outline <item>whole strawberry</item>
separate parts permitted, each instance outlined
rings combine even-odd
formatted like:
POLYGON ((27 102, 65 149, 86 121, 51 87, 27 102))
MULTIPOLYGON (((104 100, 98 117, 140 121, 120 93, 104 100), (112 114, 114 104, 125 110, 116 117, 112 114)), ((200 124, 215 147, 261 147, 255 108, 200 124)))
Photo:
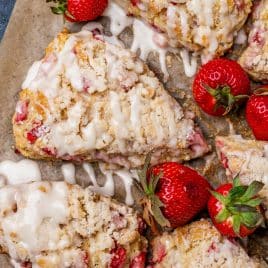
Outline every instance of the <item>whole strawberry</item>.
POLYGON ((197 74, 194 81, 192 89, 193 89, 193 96, 195 100, 202 110, 211 115, 217 116, 221 116, 227 114, 234 106, 239 104, 242 98, 249 94, 250 87, 250 83, 249 79, 247 75, 240 65, 236 62, 229 59, 222 58, 209 61, 207 64, 203 65, 197 74))
POLYGON ((108 4, 108 0, 45 0, 48 2, 52 2, 58 4, 55 6, 51 7, 51 9, 54 14, 63 14, 68 21, 74 22, 89 21, 93 20, 102 15, 104 11, 108 4))
POLYGON ((262 189, 263 185, 261 182, 256 181, 252 182, 249 186, 241 186, 237 177, 232 185, 232 183, 222 185, 214 191, 211 191, 212 196, 210 198, 208 202, 208 210, 213 223, 220 233, 227 236, 232 237, 245 237, 249 235, 254 232, 256 228, 262 221, 262 216, 259 209, 259 205, 263 201, 255 195, 262 189))
POLYGON ((194 170, 183 165, 173 162, 168 162, 156 165, 148 169, 148 158, 145 167, 140 174, 140 180, 146 196, 143 200, 144 210, 144 217, 148 224, 152 226, 152 222, 151 215, 157 223, 163 227, 166 226, 175 228, 185 224, 191 220, 194 216, 206 207, 210 195, 209 190, 211 188, 207 180, 200 175, 194 170))
POLYGON ((265 85, 260 88, 256 90, 252 96, 249 99, 247 103, 246 110, 246 119, 256 138, 256 139, 260 140, 264 140, 268 141, 268 129, 267 131, 268 123, 268 85, 265 85))

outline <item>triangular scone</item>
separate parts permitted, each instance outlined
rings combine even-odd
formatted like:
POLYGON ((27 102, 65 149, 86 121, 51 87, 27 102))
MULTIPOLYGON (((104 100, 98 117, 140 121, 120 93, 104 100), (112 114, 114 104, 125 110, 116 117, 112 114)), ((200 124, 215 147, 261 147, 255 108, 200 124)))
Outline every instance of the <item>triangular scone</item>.
POLYGON ((252 78, 258 81, 268 81, 268 0, 263 0, 256 3, 256 8, 255 8, 252 16, 253 22, 252 28, 248 40, 248 46, 239 59, 239 62, 246 71, 250 74, 252 78))
POLYGON ((143 18, 161 31, 167 34, 170 45, 174 47, 183 46, 192 51, 201 53, 204 61, 216 56, 220 56, 232 46, 234 38, 238 31, 244 24, 251 9, 252 4, 251 0, 201 0, 178 0, 173 1, 167 0, 131 0, 129 3, 129 10, 130 14, 143 18))
POLYGON ((226 268, 231 268, 229 267, 237 268, 242 267, 253 268, 262 267, 259 262, 249 257, 241 246, 237 242, 229 240, 228 238, 221 235, 209 220, 200 220, 174 230, 173 233, 165 233, 161 236, 156 237, 152 242, 153 263, 155 268, 179 267, 188 268, 197 267, 226 268))
POLYGON ((83 189, 77 185, 69 185, 64 182, 44 182, 7 186, 0 189, 0 252, 9 254, 12 259, 20 264, 18 267, 56 267, 60 268, 69 267, 116 267, 110 264, 120 256, 121 260, 121 268, 136 264, 137 259, 145 261, 145 256, 147 249, 147 240, 140 234, 142 222, 134 210, 109 198, 94 194, 88 189, 83 189))
POLYGON ((84 31, 74 34, 62 33, 50 44, 43 59, 33 64, 22 87, 19 100, 13 120, 16 145, 17 149, 25 156, 38 159, 55 158, 69 160, 80 160, 91 161, 100 160, 129 167, 136 167, 143 164, 146 154, 153 150, 152 162, 168 160, 180 161, 187 160, 201 156, 209 150, 208 146, 200 131, 196 126, 190 115, 186 116, 177 101, 168 94, 161 83, 142 61, 134 54, 126 49, 109 44, 95 37, 88 31, 84 31))
POLYGON ((233 135, 225 137, 218 136, 215 143, 218 156, 223 165, 226 170, 226 175, 231 182, 233 178, 237 176, 239 177, 242 183, 247 185, 255 180, 263 182, 265 185, 259 194, 264 198, 264 202, 268 209, 268 142, 252 140, 248 140, 244 139, 239 135, 233 135))

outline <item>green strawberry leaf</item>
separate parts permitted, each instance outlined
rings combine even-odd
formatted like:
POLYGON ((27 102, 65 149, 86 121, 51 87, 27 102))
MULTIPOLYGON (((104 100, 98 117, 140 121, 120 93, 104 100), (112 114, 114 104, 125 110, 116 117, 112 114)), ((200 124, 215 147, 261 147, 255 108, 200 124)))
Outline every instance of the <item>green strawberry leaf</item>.
POLYGON ((226 220, 230 215, 229 211, 225 208, 224 208, 216 215, 215 219, 217 223, 220 223, 226 220))
POLYGON ((253 181, 247 188, 247 189, 244 194, 241 198, 241 201, 246 201, 257 195, 259 191, 263 188, 264 184, 261 182, 257 181, 253 181))
POLYGON ((234 204, 233 206, 229 208, 228 206, 228 209, 232 210, 230 209, 234 209, 234 211, 236 211, 240 213, 247 212, 257 212, 257 211, 256 207, 252 207, 244 204, 234 204))
POLYGON ((262 217, 259 213, 255 212, 244 212, 240 214, 241 220, 242 223, 249 228, 255 228, 258 223, 259 223, 261 219, 262 221, 262 217))
POLYGON ((159 207, 164 207, 165 206, 159 198, 158 196, 153 196, 151 199, 152 203, 153 203, 159 207))
POLYGON ((256 207, 260 205, 263 201, 263 199, 261 198, 255 198, 245 201, 240 201, 240 200, 235 202, 235 205, 246 205, 252 207, 256 207))
POLYGON ((239 237, 240 235, 240 227, 241 223, 239 215, 234 215, 233 218, 233 229, 236 235, 237 234, 239 237))
POLYGON ((133 180, 135 185, 139 192, 143 194, 144 196, 144 190, 141 185, 137 180, 133 180))
POLYGON ((247 190, 247 186, 235 186, 237 187, 233 187, 230 191, 228 195, 228 198, 231 200, 236 200, 242 197, 246 191, 247 190))
POLYGON ((241 186, 240 180, 238 176, 236 177, 235 177, 233 181, 233 185, 234 187, 241 186))
POLYGON ((149 181, 148 185, 146 186, 148 187, 147 190, 148 188, 147 193, 148 195, 153 194, 152 187, 153 182, 154 178, 154 174, 150 174, 150 177, 148 181, 149 181))
POLYGON ((243 204, 253 207, 259 206, 263 201, 263 199, 259 198, 253 198, 255 199, 251 199, 249 200, 244 202, 243 204))
POLYGON ((147 170, 149 169, 151 158, 152 153, 151 152, 147 154, 144 165, 142 169, 138 171, 138 175, 140 180, 140 182, 144 191, 146 192, 148 191, 147 180, 147 170))
POLYGON ((210 190, 211 195, 213 196, 219 201, 223 204, 227 204, 228 201, 226 197, 219 193, 215 191, 210 190))
POLYGON ((151 185, 152 189, 151 187, 153 194, 155 191, 160 178, 163 176, 163 172, 161 172, 158 174, 151 177, 153 177, 152 180, 152 187, 151 185))
POLYGON ((51 11, 55 14, 60 15, 60 14, 64 14, 65 10, 64 10, 60 7, 50 7, 51 11))
POLYGON ((159 225, 163 227, 169 227, 171 226, 169 221, 165 218, 162 212, 160 207, 164 206, 163 205, 163 204, 158 197, 154 196, 154 198, 151 198, 151 206, 154 218, 159 225), (160 206, 158 205, 161 204, 160 206))

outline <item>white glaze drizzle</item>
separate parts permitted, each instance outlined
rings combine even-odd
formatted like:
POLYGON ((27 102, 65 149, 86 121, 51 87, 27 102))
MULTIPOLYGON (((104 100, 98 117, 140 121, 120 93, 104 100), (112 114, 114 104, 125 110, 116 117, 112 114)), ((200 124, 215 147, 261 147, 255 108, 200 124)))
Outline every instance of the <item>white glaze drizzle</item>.
POLYGON ((26 183, 34 181, 41 181, 41 173, 39 169, 39 167, 37 163, 31 160, 30 160, 25 159, 18 162, 7 160, 0 162, 0 185, 3 186, 6 184, 17 184, 26 183))
POLYGON ((197 57, 192 55, 192 57, 190 56, 190 52, 188 50, 184 49, 183 48, 180 52, 180 54, 183 64, 185 73, 187 77, 192 77, 196 73, 197 67, 197 57))
POLYGON ((103 15, 109 17, 110 19, 110 30, 113 35, 118 36, 124 29, 132 24, 134 19, 133 18, 126 15, 125 11, 121 8, 115 3, 111 1, 110 2, 108 7, 105 11, 103 15))
MULTIPOLYGON (((127 16, 124 10, 118 5, 110 0, 109 6, 103 15, 109 17, 110 21, 110 31, 112 34, 112 36, 108 36, 103 34, 103 39, 108 42, 116 45, 123 46, 122 42, 118 39, 118 35, 127 27, 132 26, 133 30, 133 41, 130 49, 134 52, 140 51, 140 58, 146 61, 148 56, 151 52, 155 53, 156 51, 159 55, 159 61, 161 70, 164 75, 164 81, 167 81, 169 75, 166 64, 166 54, 170 49, 167 44, 167 40, 164 34, 158 32, 148 25, 140 20, 127 16)), ((83 29, 92 30, 98 28, 102 32, 103 27, 99 24, 95 22, 90 22, 85 25, 83 29)))
POLYGON ((75 168, 74 164, 70 163, 66 163, 68 164, 63 164, 61 167, 61 169, 64 179, 67 183, 74 184, 76 183, 75 174, 75 168))
MULTIPOLYGON (((108 36, 103 34, 103 26, 99 23, 94 22, 90 22, 83 27, 82 29, 90 30, 99 29, 102 34, 102 38, 109 43, 120 46, 124 46, 124 44, 118 39, 118 35, 127 27, 132 26, 133 32, 133 41, 130 50, 136 53, 140 50, 140 58, 146 61, 150 53, 153 52, 153 53, 157 52, 159 56, 159 61, 161 70, 164 75, 163 81, 164 79, 165 83, 169 77, 166 62, 166 57, 168 50, 174 53, 178 53, 181 51, 178 49, 171 48, 168 44, 165 34, 160 33, 153 29, 152 27, 140 20, 127 16, 123 9, 118 5, 111 1, 109 5, 104 14, 104 16, 109 17, 110 21, 110 30, 113 36, 108 36)), ((190 60, 190 53, 183 49, 182 53, 184 57, 183 62, 185 73, 188 77, 192 77, 195 73, 197 64, 195 55, 190 60), (187 60, 187 54, 188 56, 188 63, 187 60)), ((188 19, 185 13, 181 15, 182 24, 186 24, 188 19)), ((188 30, 184 27, 185 31, 188 30)))
POLYGON ((8 187, 0 189, 0 201, 1 223, 9 249, 9 253, 12 258, 17 258, 16 250, 13 243, 10 233, 14 233, 19 242, 19 246, 28 250, 33 255, 36 249, 45 250, 54 250, 59 247, 64 246, 59 238, 60 229, 58 224, 65 224, 69 212, 67 198, 68 189, 64 182, 55 182, 51 184, 48 182, 35 182, 28 185, 24 184, 18 186, 8 187), (3 211, 15 205, 18 208, 15 214, 10 212, 5 216, 3 218, 3 211), (45 231, 47 235, 41 237, 37 235, 45 231), (49 224, 44 224, 44 221, 49 219, 49 224))
POLYGON ((243 28, 239 31, 238 32, 235 39, 234 43, 240 45, 246 44, 247 40, 247 35, 244 29, 243 28))
POLYGON ((108 196, 113 196, 114 194, 114 176, 116 175, 121 179, 125 189, 125 203, 128 205, 133 205, 134 201, 134 198, 133 198, 131 189, 133 184, 133 179, 138 180, 138 176, 136 171, 134 170, 121 169, 117 170, 111 170, 107 169, 103 163, 99 163, 99 168, 102 174, 105 176, 106 180, 104 186, 99 186, 97 182, 97 177, 93 168, 91 164, 87 163, 83 163, 83 168, 86 172, 89 178, 93 185, 88 187, 94 192, 108 196))
POLYGON ((10 259, 10 263, 12 264, 13 268, 21 268, 21 263, 18 262, 14 259, 10 259))
POLYGON ((228 117, 227 120, 229 128, 229 135, 236 135, 236 130, 235 132, 234 126, 232 122, 228 117))
POLYGON ((97 180, 94 169, 93 168, 89 163, 83 163, 83 168, 86 172, 89 178, 93 185, 88 187, 94 192, 108 196, 113 196, 114 194, 114 183, 112 175, 112 173, 108 171, 105 171, 103 167, 101 168, 100 168, 103 174, 106 178, 106 182, 105 182, 104 186, 99 186, 97 182, 97 180))
POLYGON ((135 52, 136 53, 139 49, 140 51, 140 58, 144 60, 146 60, 147 59, 150 52, 156 52, 160 55, 159 56, 160 67, 164 75, 164 81, 167 81, 169 75, 166 64, 166 54, 168 50, 168 47, 166 38, 164 35, 157 32, 151 27, 146 24, 142 21, 135 19, 133 23, 133 43, 132 41, 131 51, 135 52))
POLYGON ((131 174, 128 170, 124 169, 116 171, 115 170, 115 174, 119 176, 121 179, 124 185, 126 194, 125 201, 126 204, 129 205, 133 205, 134 201, 131 190, 133 183, 133 179, 131 174))
POLYGON ((106 194, 109 196, 113 196, 114 194, 114 182, 112 174, 112 171, 106 169, 103 163, 99 163, 99 168, 103 175, 104 174, 106 178, 105 186, 104 186, 106 190, 106 194))

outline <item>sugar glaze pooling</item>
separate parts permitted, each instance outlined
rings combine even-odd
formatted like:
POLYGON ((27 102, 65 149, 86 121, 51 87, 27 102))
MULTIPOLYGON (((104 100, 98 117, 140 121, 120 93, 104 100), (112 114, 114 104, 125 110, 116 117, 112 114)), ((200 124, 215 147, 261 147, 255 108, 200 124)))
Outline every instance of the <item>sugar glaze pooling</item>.
POLYGON ((61 169, 64 179, 67 183, 74 184, 76 183, 75 174, 75 168, 74 164, 70 163, 66 163, 61 166, 61 169))
MULTIPOLYGON (((131 190, 133 183, 133 179, 139 179, 135 171, 130 171, 126 169, 113 170, 109 170, 105 167, 103 163, 99 163, 99 168, 106 181, 103 186, 99 186, 97 182, 97 178, 94 170, 91 164, 87 163, 83 163, 82 167, 86 172, 90 181, 91 181, 93 185, 88 187, 93 191, 103 195, 110 196, 114 196, 115 189, 114 182, 114 176, 116 175, 121 178, 122 182, 124 185, 126 194, 125 201, 126 205, 132 205, 134 201, 131 190)), ((28 159, 24 159, 18 162, 7 160, 0 162, 0 187, 8 185, 22 184, 37 181, 41 181, 41 173, 37 162, 28 159)), ((75 165, 71 163, 62 164, 61 169, 64 179, 67 183, 74 184, 76 183, 75 172, 75 165)))
POLYGON ((137 179, 137 175, 135 171, 128 171, 127 169, 111 170, 107 170, 104 166, 104 165, 100 163, 99 166, 101 173, 105 176, 106 180, 104 186, 99 186, 97 182, 97 178, 94 170, 91 164, 87 163, 83 163, 83 168, 86 172, 87 173, 89 178, 93 185, 88 187, 93 191, 107 196, 113 196, 114 194, 114 176, 117 175, 121 180, 124 185, 125 189, 125 203, 128 205, 132 205, 134 204, 134 200, 132 195, 131 188, 133 184, 133 179, 137 179))
POLYGON ((17 184, 27 183, 35 181, 41 181, 41 173, 38 165, 37 162, 31 160, 25 159, 20 161, 16 162, 9 160, 7 160, 0 162, 0 186, 2 186, 10 184, 12 185, 17 184))
MULTIPOLYGON (((107 169, 103 163, 98 163, 99 168, 101 173, 105 178, 105 182, 103 186, 100 186, 97 181, 97 177, 93 167, 90 163, 82 163, 82 169, 86 172, 89 180, 92 184, 88 188, 97 193, 107 196, 114 196, 115 193, 114 176, 118 176, 121 180, 124 186, 125 190, 125 203, 128 205, 133 205, 134 201, 131 190, 133 184, 133 180, 139 180, 136 171, 132 170, 130 171, 126 169, 122 169, 112 170, 107 169)), ((75 183, 75 166, 70 163, 66 164, 63 164, 61 168, 63 176, 65 181, 69 183, 75 183)))

